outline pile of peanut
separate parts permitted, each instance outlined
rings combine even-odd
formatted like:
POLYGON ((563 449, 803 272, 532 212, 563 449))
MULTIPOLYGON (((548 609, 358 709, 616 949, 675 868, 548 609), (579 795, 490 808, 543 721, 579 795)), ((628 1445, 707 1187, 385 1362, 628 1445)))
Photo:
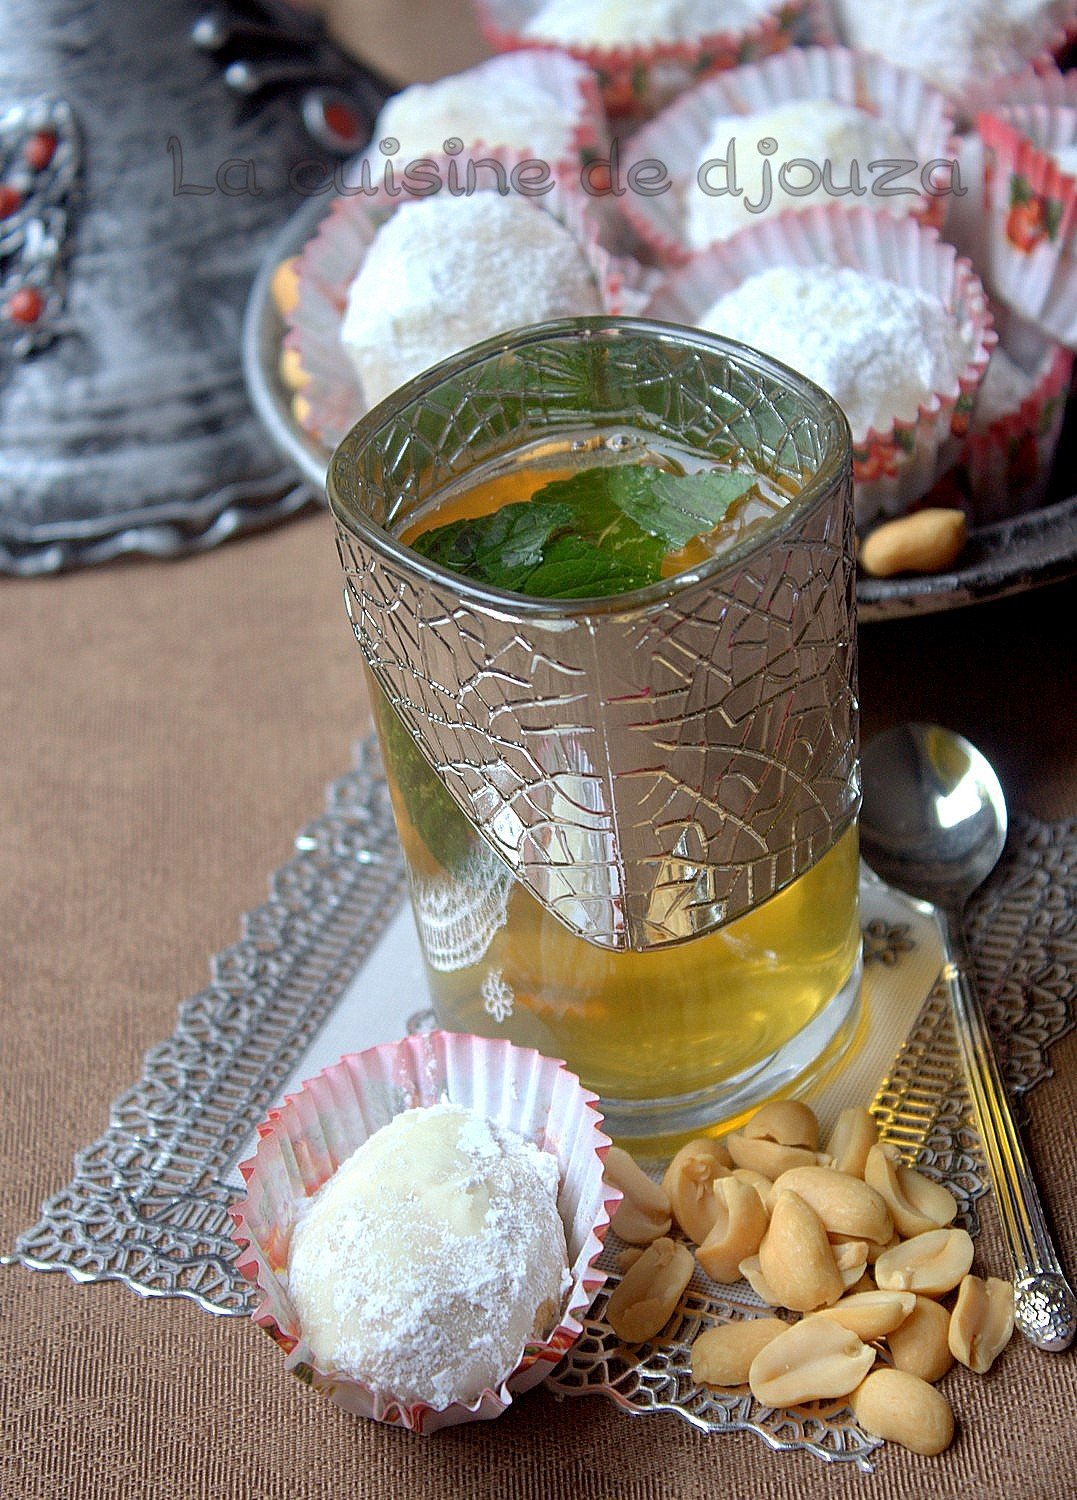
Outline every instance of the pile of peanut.
POLYGON ((816 1116, 800 1101, 780 1100, 765 1105, 739 1130, 721 1141, 694 1139, 676 1153, 659 1186, 622 1149, 610 1147, 605 1178, 624 1193, 611 1226, 632 1247, 622 1253, 623 1278, 609 1299, 605 1317, 626 1344, 652 1340, 669 1322, 697 1265, 714 1281, 725 1285, 745 1278, 765 1304, 804 1315, 798 1322, 762 1316, 707 1328, 692 1346, 692 1373, 697 1384, 721 1388, 748 1386, 759 1403, 772 1408, 846 1396, 863 1431, 925 1454, 938 1454, 951 1442, 955 1421, 947 1398, 934 1387, 956 1360, 979 1374, 988 1371, 1013 1334, 1012 1283, 971 1274, 974 1247, 967 1231, 952 1226, 958 1203, 946 1188, 904 1164, 897 1149, 879 1142, 873 1117, 864 1109, 845 1110, 822 1152, 816 1116), (694 1246, 669 1238, 674 1223, 694 1246), (952 1311, 940 1300, 957 1289, 952 1311), (890 1363, 875 1367, 884 1347, 890 1363))

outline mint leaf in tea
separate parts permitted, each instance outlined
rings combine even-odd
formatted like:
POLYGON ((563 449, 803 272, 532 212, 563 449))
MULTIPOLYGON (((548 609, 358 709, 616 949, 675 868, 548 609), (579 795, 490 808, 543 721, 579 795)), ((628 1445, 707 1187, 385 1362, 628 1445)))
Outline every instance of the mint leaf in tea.
POLYGON ((509 502, 483 514, 471 515, 418 533, 409 544, 422 555, 479 582, 539 597, 567 599, 605 596, 635 590, 670 575, 669 560, 720 524, 734 505, 757 486, 754 476, 726 471, 675 473, 652 464, 589 467, 543 485, 528 499, 509 502))

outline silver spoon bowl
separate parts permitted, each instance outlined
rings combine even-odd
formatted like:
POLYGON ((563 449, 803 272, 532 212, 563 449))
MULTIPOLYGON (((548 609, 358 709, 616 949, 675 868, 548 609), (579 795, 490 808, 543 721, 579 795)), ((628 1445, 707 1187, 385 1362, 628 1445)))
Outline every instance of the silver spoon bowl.
POLYGON ((1018 1134, 973 975, 963 933, 963 912, 968 899, 994 869, 1005 843, 1007 824, 1005 798, 996 774, 986 758, 961 736, 935 725, 906 724, 872 739, 862 753, 863 793, 860 848, 866 861, 884 881, 928 906, 940 926, 947 953, 942 976, 949 986, 957 1040, 975 1117, 1013 1264, 1016 1324, 1034 1346, 1051 1351, 1067 1348, 1077 1332, 1077 1299, 1064 1276, 1030 1167, 1018 1134))

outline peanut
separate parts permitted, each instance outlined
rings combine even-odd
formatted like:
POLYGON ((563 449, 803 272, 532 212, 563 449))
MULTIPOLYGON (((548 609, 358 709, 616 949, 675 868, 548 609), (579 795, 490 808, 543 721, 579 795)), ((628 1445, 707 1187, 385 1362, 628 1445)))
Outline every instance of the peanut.
MULTIPOLYGON (((916 1299, 913 1293, 867 1290, 846 1295, 835 1304, 811 1315, 836 1321, 853 1332, 866 1343, 890 1334, 904 1324, 914 1311, 916 1299)), ((938 1304, 928 1304, 938 1309, 938 1304)))
POLYGON ((278 367, 278 372, 281 383, 291 392, 298 392, 309 382, 310 376, 302 364, 298 351, 286 346, 281 352, 278 367))
POLYGON ((652 1242, 629 1269, 610 1297, 606 1309, 606 1318, 616 1334, 626 1343, 640 1343, 657 1335, 672 1316, 693 1272, 695 1262, 686 1246, 664 1237, 652 1242))
POLYGON ((819 1141, 818 1121, 813 1111, 799 1100, 779 1099, 764 1104, 746 1123, 742 1133, 746 1139, 766 1140, 785 1146, 802 1147, 814 1152, 818 1149, 819 1141))
POLYGON ((948 1346, 953 1356, 969 1369, 981 1374, 986 1373, 1009 1342, 1013 1332, 1014 1320, 1013 1286, 1010 1282, 995 1278, 985 1280, 970 1274, 962 1281, 949 1323, 948 1346))
POLYGON ((300 427, 307 428, 312 418, 312 410, 309 399, 300 392, 296 392, 291 401, 290 406, 293 419, 300 427))
POLYGON ((754 1317, 712 1327, 701 1333, 692 1345, 691 1354, 692 1377, 696 1383, 720 1387, 733 1387, 746 1384, 750 1367, 757 1354, 776 1337, 787 1330, 790 1325, 779 1319, 770 1317, 754 1317))
POLYGON ((644 1247, 636 1245, 630 1245, 618 1252, 615 1258, 618 1268, 624 1273, 641 1257, 644 1247))
POLYGON ((876 1145, 868 1152, 863 1179, 877 1191, 887 1204, 898 1232, 906 1238, 949 1225, 957 1214, 957 1201, 946 1188, 904 1164, 896 1148, 888 1145, 876 1145))
POLYGON ((873 576, 883 578, 906 572, 925 574, 941 572, 956 560, 967 540, 967 523, 963 512, 957 509, 927 508, 884 523, 867 534, 859 549, 859 561, 863 571, 873 576))
POLYGON ((867 1242, 849 1239, 838 1245, 832 1244, 834 1259, 842 1279, 843 1287, 847 1291, 859 1282, 866 1272, 869 1247, 867 1242))
POLYGON ((869 1434, 896 1442, 912 1451, 926 1455, 939 1454, 952 1441, 954 1426, 952 1411, 946 1398, 931 1385, 908 1372, 895 1369, 880 1368, 872 1371, 851 1396, 850 1403, 857 1422, 869 1434))
POLYGON ((605 1161, 604 1176, 606 1181, 621 1191, 623 1196, 611 1220, 611 1227, 623 1239, 634 1244, 646 1244, 669 1233, 672 1222, 669 1199, 663 1188, 649 1178, 626 1151, 614 1145, 609 1148, 605 1161))
POLYGON ((746 1183, 754 1188, 769 1216, 773 1199, 773 1182, 761 1173, 748 1168, 737 1167, 733 1169, 731 1175, 735 1178, 746 1183))
POLYGON ((922 1296, 916 1296, 914 1308, 904 1322, 887 1336, 887 1342, 895 1367, 933 1384, 944 1376, 952 1366, 953 1358, 948 1343, 951 1316, 942 1304, 922 1296))
POLYGON ((862 1382, 875 1360, 875 1350, 865 1344, 851 1331, 834 1322, 809 1317, 793 1325, 767 1343, 751 1362, 748 1379, 753 1395, 762 1403, 771 1407, 783 1407, 813 1400, 845 1396, 862 1382))
POLYGON ((826 1146, 826 1152, 837 1171, 862 1179, 868 1152, 877 1142, 878 1136, 876 1122, 868 1110, 860 1108, 848 1108, 841 1112, 826 1146))
POLYGON ((781 1305, 780 1298, 763 1274, 760 1265, 759 1255, 754 1255, 741 1262, 738 1268, 741 1275, 765 1304, 772 1307, 781 1305))
POLYGON ((889 1290, 910 1290, 925 1296, 940 1296, 957 1286, 970 1269, 973 1257, 973 1245, 968 1233, 963 1229, 943 1228, 929 1231, 901 1243, 881 1255, 875 1265, 875 1277, 878 1288, 889 1290))
POLYGON ((297 270, 297 257, 292 256, 285 259, 276 266, 270 281, 270 296, 278 312, 284 317, 293 312, 298 303, 299 289, 297 270))
POLYGON ((724 1140, 735 1166, 756 1171, 774 1181, 783 1173, 796 1167, 817 1165, 816 1151, 803 1147, 786 1145, 765 1139, 749 1137, 742 1132, 732 1132, 724 1140))
POLYGON ((731 1176, 714 1182, 714 1198, 717 1214, 711 1230, 696 1252, 696 1259, 707 1275, 716 1282, 731 1283, 738 1279, 740 1262, 757 1252, 768 1225, 768 1215, 754 1187, 731 1176))
POLYGON ((700 1138, 689 1142, 675 1154, 662 1180, 662 1187, 668 1196, 674 1220, 689 1239, 698 1245, 705 1240, 718 1214, 714 1198, 714 1180, 728 1171, 732 1164, 728 1153, 721 1144, 707 1138, 700 1138))
POLYGON ((890 1212, 881 1196, 870 1186, 858 1178, 821 1165, 796 1168, 783 1174, 775 1181, 775 1195, 787 1190, 794 1192, 812 1207, 824 1224, 828 1233, 845 1235, 879 1244, 887 1243, 893 1232, 893 1224, 890 1212))
POLYGON ((844 1291, 845 1287, 822 1221, 806 1201, 791 1191, 780 1191, 776 1196, 769 1226, 759 1247, 759 1264, 763 1278, 777 1295, 779 1305, 798 1311, 806 1312, 837 1301, 844 1291))

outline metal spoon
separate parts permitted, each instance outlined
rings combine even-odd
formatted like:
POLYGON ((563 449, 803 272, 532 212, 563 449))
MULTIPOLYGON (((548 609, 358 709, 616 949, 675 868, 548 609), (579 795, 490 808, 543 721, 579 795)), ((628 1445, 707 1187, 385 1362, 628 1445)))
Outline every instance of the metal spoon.
POLYGON ((1003 792, 991 764, 966 739, 936 725, 909 724, 883 733, 869 743, 862 753, 864 796, 861 817, 861 846, 865 860, 887 883, 929 905, 940 925, 947 954, 942 976, 949 985, 955 1028, 976 1121, 1013 1262, 1016 1325, 1037 1348, 1064 1350, 1077 1334, 1077 1299, 1065 1278, 1008 1101, 964 939, 962 917, 966 901, 995 867, 1006 839, 1007 817, 1003 792))

